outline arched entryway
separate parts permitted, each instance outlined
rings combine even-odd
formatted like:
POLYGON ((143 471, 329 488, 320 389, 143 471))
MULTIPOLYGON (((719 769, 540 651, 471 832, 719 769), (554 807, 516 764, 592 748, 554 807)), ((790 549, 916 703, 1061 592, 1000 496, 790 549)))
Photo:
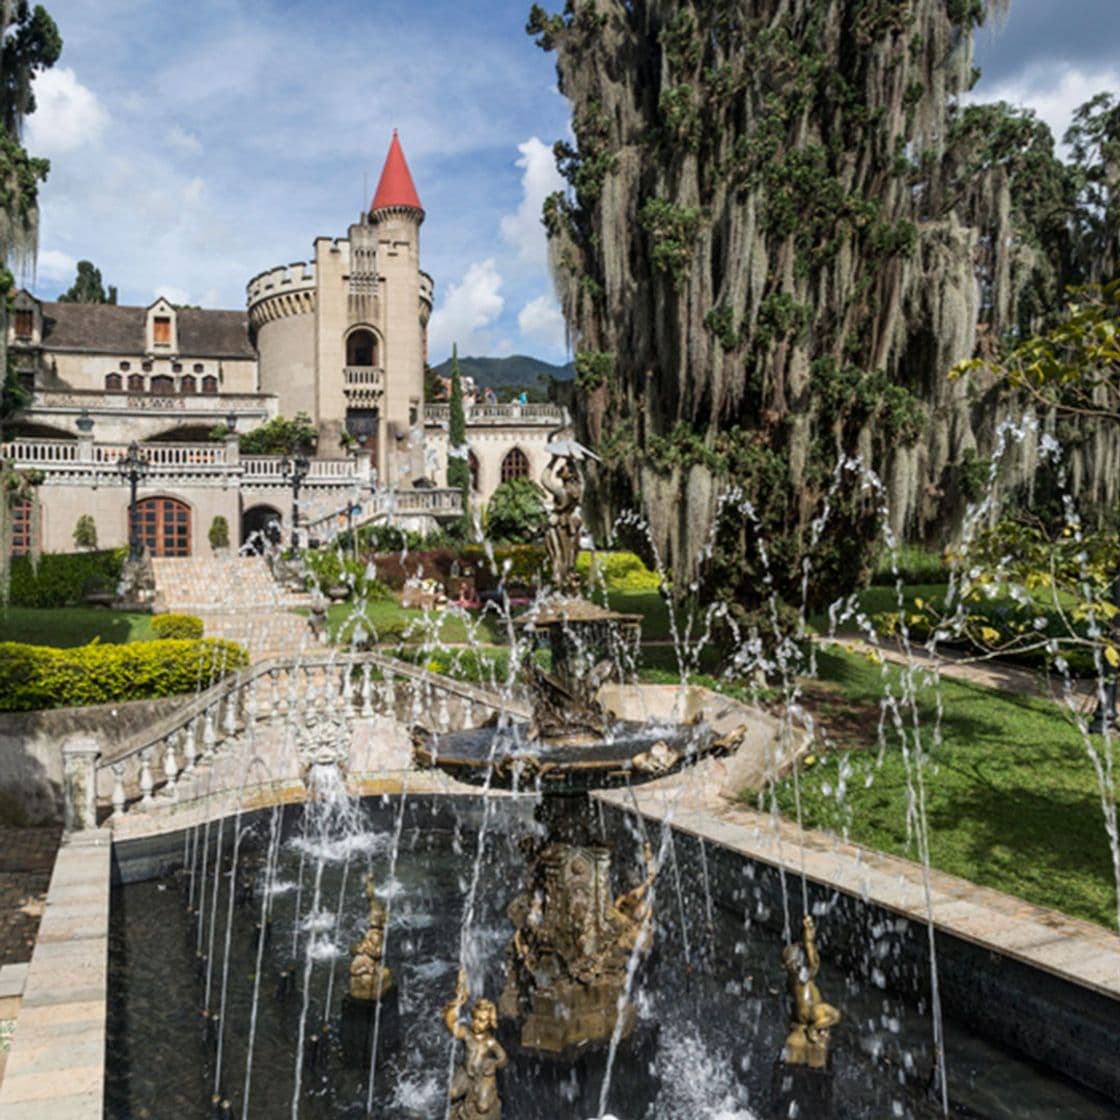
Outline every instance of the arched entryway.
POLYGON ((136 532, 140 542, 149 549, 152 556, 161 557, 185 557, 191 555, 191 510, 186 503, 172 497, 153 497, 140 500, 136 503, 136 532))
POLYGON ((377 339, 373 332, 365 328, 359 328, 352 331, 346 338, 346 365, 352 367, 376 367, 378 363, 378 356, 377 339))
POLYGON ((279 510, 267 504, 259 504, 250 507, 243 512, 241 523, 241 544, 243 549, 257 553, 262 552, 266 544, 279 544, 282 536, 282 516, 279 510))

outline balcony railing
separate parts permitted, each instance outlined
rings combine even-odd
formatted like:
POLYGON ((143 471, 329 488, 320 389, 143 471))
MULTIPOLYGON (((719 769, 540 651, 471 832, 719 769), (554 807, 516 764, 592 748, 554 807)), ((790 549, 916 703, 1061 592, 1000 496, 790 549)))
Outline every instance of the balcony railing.
MULTIPOLYGON (((536 403, 524 404, 511 403, 507 404, 473 404, 465 407, 466 424, 537 424, 558 425, 564 422, 564 410, 558 405, 547 403, 536 403)), ((424 408, 425 422, 431 424, 448 423, 450 415, 450 404, 426 404, 424 408)))
POLYGON ((344 380, 344 387, 348 390, 359 390, 380 392, 382 390, 384 373, 382 368, 369 366, 347 366, 343 368, 344 380))

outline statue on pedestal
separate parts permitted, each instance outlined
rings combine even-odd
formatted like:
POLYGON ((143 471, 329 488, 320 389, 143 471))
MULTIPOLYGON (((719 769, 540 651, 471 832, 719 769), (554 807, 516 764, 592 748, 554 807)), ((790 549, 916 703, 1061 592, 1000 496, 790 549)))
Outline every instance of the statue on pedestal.
POLYGON ((815 942, 815 926, 811 915, 805 915, 803 922, 802 944, 794 943, 786 946, 783 952, 783 963, 787 972, 788 988, 792 1001, 792 1019, 784 1050, 784 1060, 789 1065, 806 1065, 820 1070, 827 1067, 831 1028, 840 1022, 841 1014, 837 1009, 824 1001, 815 982, 820 962, 815 942))
POLYGON ((374 880, 371 873, 366 879, 366 892, 368 903, 368 928, 363 938, 351 947, 352 958, 350 970, 350 995, 354 1000, 369 1001, 379 1001, 392 987, 393 981, 390 969, 383 965, 384 938, 387 915, 386 907, 376 897, 374 880))
POLYGON ((498 1024, 496 1007, 489 999, 477 998, 472 1008, 469 1027, 460 1022, 459 1016, 470 995, 465 970, 459 970, 455 997, 444 1007, 444 1019, 449 1031, 465 1045, 464 1062, 455 1069, 450 1088, 450 1120, 501 1120, 501 1102, 497 1087, 497 1072, 506 1066, 508 1058, 505 1051, 494 1036, 498 1024))

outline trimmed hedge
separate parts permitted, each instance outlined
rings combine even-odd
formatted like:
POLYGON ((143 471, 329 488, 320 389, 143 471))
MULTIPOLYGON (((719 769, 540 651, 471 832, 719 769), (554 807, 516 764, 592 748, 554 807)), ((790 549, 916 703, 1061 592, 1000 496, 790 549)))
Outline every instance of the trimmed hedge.
POLYGON ((9 604, 17 607, 52 608, 81 604, 83 596, 93 591, 114 591, 120 579, 122 566, 128 551, 122 548, 92 552, 42 554, 34 570, 28 557, 13 558, 11 565, 9 604))
POLYGON ((608 592, 630 592, 659 591, 661 587, 661 578, 656 571, 649 570, 634 552, 581 552, 577 559, 577 570, 585 585, 592 587, 604 585, 608 592))
POLYGON ((203 638, 204 626, 202 620, 194 616, 183 614, 169 613, 152 617, 150 625, 155 638, 161 640, 172 640, 177 639, 195 640, 203 638))
POLYGON ((82 647, 60 649, 8 642, 0 644, 0 711, 21 711, 164 697, 205 689, 230 672, 248 665, 248 653, 234 642, 218 639, 186 640, 171 639, 114 645, 94 642, 82 647))
MULTIPOLYGON (((659 575, 646 567, 634 552, 580 551, 577 560, 577 571, 587 588, 605 585, 607 592, 660 591, 661 581, 659 575)), ((539 579, 543 582, 549 578, 549 558, 545 548, 538 545, 507 545, 493 547, 494 566, 499 574, 504 570, 505 562, 509 562, 508 580, 532 585, 539 579)), ((497 585, 498 579, 490 565, 489 557, 481 546, 471 545, 462 549, 460 554, 463 561, 472 564, 479 573, 477 584, 482 591, 497 585)))

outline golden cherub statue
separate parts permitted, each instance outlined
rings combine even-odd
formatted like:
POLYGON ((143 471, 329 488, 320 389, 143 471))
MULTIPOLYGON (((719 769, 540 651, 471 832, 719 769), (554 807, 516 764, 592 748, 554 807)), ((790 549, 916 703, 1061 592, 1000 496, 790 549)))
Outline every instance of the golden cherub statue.
POLYGON ((373 874, 366 876, 366 892, 368 903, 368 928, 362 939, 351 946, 352 959, 350 969, 350 996, 356 1000, 373 1001, 381 999, 392 987, 393 981, 390 969, 382 965, 387 909, 376 896, 373 874))
POLYGON ((794 943, 786 946, 783 952, 783 963, 787 971, 788 985, 793 1005, 793 1015, 784 1050, 785 1061, 792 1065, 807 1065, 814 1068, 826 1068, 831 1028, 841 1021, 841 1013, 823 1000, 815 982, 820 962, 815 942, 815 926, 811 915, 805 915, 803 922, 802 944, 794 943))
POLYGON ((659 872, 650 845, 647 841, 643 846, 643 857, 646 868, 646 876, 637 886, 617 897, 608 911, 608 919, 618 936, 618 945, 627 958, 641 939, 639 952, 644 953, 649 950, 652 938, 652 926, 648 921, 652 903, 648 893, 659 872))
POLYGON ((470 994, 465 970, 460 968, 458 975, 455 997, 445 1006, 443 1014, 448 1030, 465 1044, 464 1062, 456 1068, 450 1087, 450 1120, 501 1120, 501 1102, 497 1088, 497 1071, 505 1067, 508 1059, 504 1049, 493 1036, 498 1024, 496 1007, 489 999, 477 998, 472 1007, 469 1027, 460 1022, 460 1013, 470 994))

